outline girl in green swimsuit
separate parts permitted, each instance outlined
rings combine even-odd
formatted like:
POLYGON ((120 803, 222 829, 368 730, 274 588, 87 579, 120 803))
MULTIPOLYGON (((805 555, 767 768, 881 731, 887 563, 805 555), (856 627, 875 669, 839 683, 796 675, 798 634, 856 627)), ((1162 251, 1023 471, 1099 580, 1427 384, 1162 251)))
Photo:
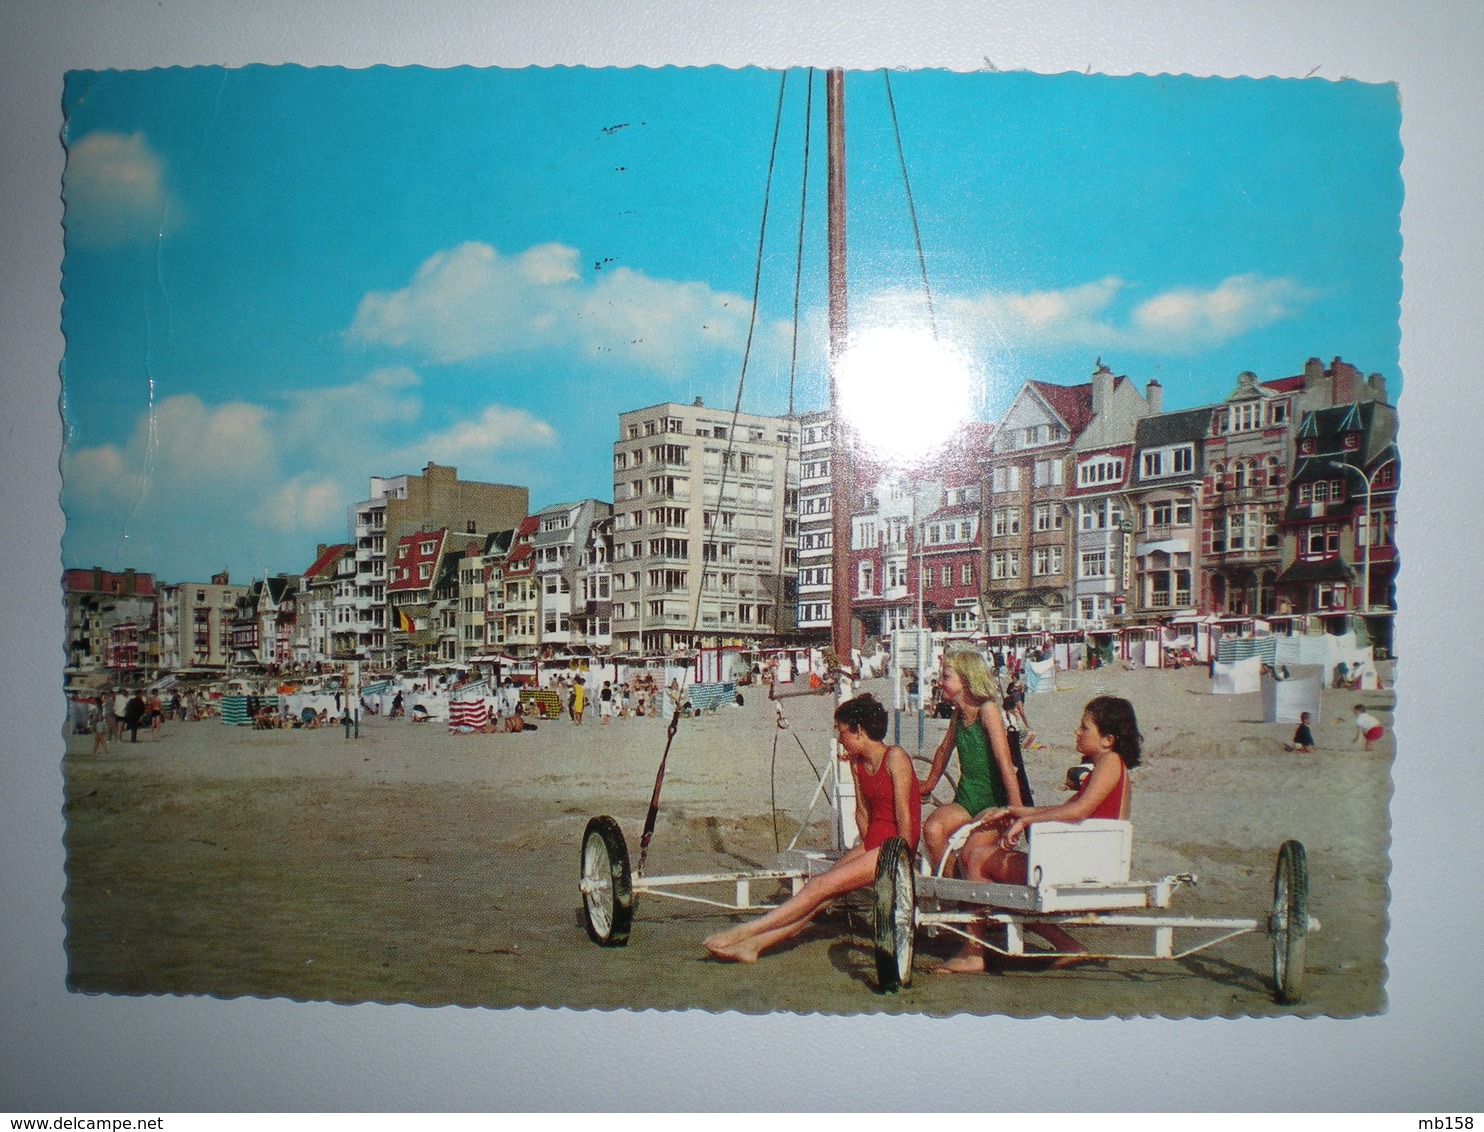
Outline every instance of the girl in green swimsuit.
POLYGON ((940 684, 941 695, 954 706, 950 726, 936 751, 921 794, 926 801, 941 778, 951 753, 957 750, 961 778, 953 801, 935 810, 922 825, 923 849, 931 867, 937 870, 952 833, 989 811, 1024 804, 999 708, 995 702, 993 677, 979 653, 963 648, 945 653, 940 684))

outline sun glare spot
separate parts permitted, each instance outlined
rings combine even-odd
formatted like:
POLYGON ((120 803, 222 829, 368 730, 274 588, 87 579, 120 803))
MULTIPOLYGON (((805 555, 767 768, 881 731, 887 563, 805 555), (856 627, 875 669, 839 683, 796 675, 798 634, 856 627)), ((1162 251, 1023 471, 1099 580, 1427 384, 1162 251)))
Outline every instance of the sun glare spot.
POLYGON ((928 330, 913 328, 875 328, 864 332, 846 348, 837 365, 837 387, 841 413, 863 442, 895 463, 911 463, 928 456, 948 441, 964 421, 972 418, 977 383, 967 356, 951 346, 935 339, 928 330))

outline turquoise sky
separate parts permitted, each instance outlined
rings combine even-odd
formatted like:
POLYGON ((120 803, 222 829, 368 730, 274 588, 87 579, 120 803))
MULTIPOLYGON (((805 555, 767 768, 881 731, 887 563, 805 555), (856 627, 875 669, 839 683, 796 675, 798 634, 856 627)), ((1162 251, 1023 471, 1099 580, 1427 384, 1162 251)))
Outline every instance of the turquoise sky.
MULTIPOLYGON (((251 67, 72 73, 66 82, 64 563, 139 568, 173 581, 303 570, 318 543, 346 538, 346 506, 366 496, 369 476, 417 471, 429 460, 458 466, 461 477, 530 485, 533 505, 610 493, 617 413, 670 399, 732 406, 741 370, 781 73, 753 69, 523 70, 251 67)), ((1399 391, 1400 112, 1394 87, 1352 82, 899 71, 890 78, 940 333, 967 353, 978 376, 977 415, 994 420, 1022 380, 1086 381, 1096 358, 1140 384, 1158 378, 1170 409, 1223 399, 1243 369, 1267 379, 1298 373, 1307 357, 1342 357, 1399 391)), ((846 76, 851 328, 922 319, 922 286, 881 73, 846 76)), ((788 73, 744 410, 779 413, 787 408, 807 71, 788 73)), ((795 406, 823 407, 823 77, 816 74, 795 406)))

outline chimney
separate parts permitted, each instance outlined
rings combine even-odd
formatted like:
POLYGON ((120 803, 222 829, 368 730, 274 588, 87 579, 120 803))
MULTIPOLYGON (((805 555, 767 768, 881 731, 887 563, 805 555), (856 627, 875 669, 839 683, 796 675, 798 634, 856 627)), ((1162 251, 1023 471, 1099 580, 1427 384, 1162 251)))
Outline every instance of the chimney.
POLYGON ((1156 380, 1152 380, 1147 383, 1145 397, 1149 415, 1153 416, 1162 413, 1162 385, 1156 380))
POLYGON ((1362 382, 1360 371, 1337 356, 1333 360, 1330 370, 1333 384, 1331 405, 1353 403, 1359 399, 1362 382))
POLYGON ((1112 372, 1098 359, 1092 378, 1092 415, 1099 416, 1103 411, 1111 394, 1114 378, 1112 372))
POLYGON ((693 403, 693 407, 699 408, 704 407, 703 402, 703 398, 700 396, 695 396, 693 403))
POLYGON ((1311 357, 1305 362, 1303 375, 1306 381, 1306 386, 1312 386, 1323 380, 1326 375, 1323 364, 1318 357, 1311 357))
POLYGON ((1367 380, 1367 386, 1371 393, 1373 399, 1382 403, 1387 403, 1387 388, 1385 378, 1379 373, 1372 373, 1367 380))

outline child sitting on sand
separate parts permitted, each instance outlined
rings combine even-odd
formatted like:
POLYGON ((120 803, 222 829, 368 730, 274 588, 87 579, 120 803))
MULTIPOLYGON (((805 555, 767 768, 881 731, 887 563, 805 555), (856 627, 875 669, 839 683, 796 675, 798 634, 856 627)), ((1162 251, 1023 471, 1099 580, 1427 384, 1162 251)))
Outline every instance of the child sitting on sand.
POLYGON ((994 701, 994 682, 988 666, 976 651, 961 648, 945 654, 939 692, 954 707, 950 723, 933 759, 922 790, 925 801, 942 776, 952 752, 958 751, 960 780, 952 802, 935 809, 923 826, 923 841, 930 868, 937 870, 952 834, 991 809, 1030 802, 1022 793, 1014 758, 1001 714, 994 701))
MULTIPOLYGON (((1119 697, 1098 696, 1087 704, 1075 735, 1076 749, 1090 770, 1071 799, 1058 805, 1038 807, 1010 805, 982 817, 965 845, 959 864, 965 878, 1017 885, 1027 884, 1027 854, 1016 846, 1029 825, 1044 821, 1078 822, 1091 818, 1128 819, 1130 796, 1128 771, 1139 765, 1142 741, 1132 703, 1119 697)), ((1052 924, 1030 924, 1030 929, 1051 943, 1054 949, 1063 954, 1052 966, 1065 966, 1079 961, 1077 954, 1086 950, 1079 942, 1052 924)), ((983 948, 977 942, 966 941, 958 954, 937 970, 950 973, 984 971, 983 948)))
POLYGON ((1313 753, 1317 750, 1311 727, 1311 714, 1303 711, 1291 743, 1284 744, 1284 750, 1299 753, 1313 753))
POLYGON ((836 736, 842 751, 841 758, 849 762, 856 789, 856 819, 864 840, 847 851, 829 870, 809 880, 797 894, 762 917, 705 938, 702 945, 718 960, 755 963, 762 951, 796 935, 830 899, 873 884, 881 845, 894 836, 902 836, 915 849, 918 840, 920 816, 919 785, 909 757, 901 747, 884 744, 888 721, 886 709, 869 693, 842 703, 834 714, 836 736))

